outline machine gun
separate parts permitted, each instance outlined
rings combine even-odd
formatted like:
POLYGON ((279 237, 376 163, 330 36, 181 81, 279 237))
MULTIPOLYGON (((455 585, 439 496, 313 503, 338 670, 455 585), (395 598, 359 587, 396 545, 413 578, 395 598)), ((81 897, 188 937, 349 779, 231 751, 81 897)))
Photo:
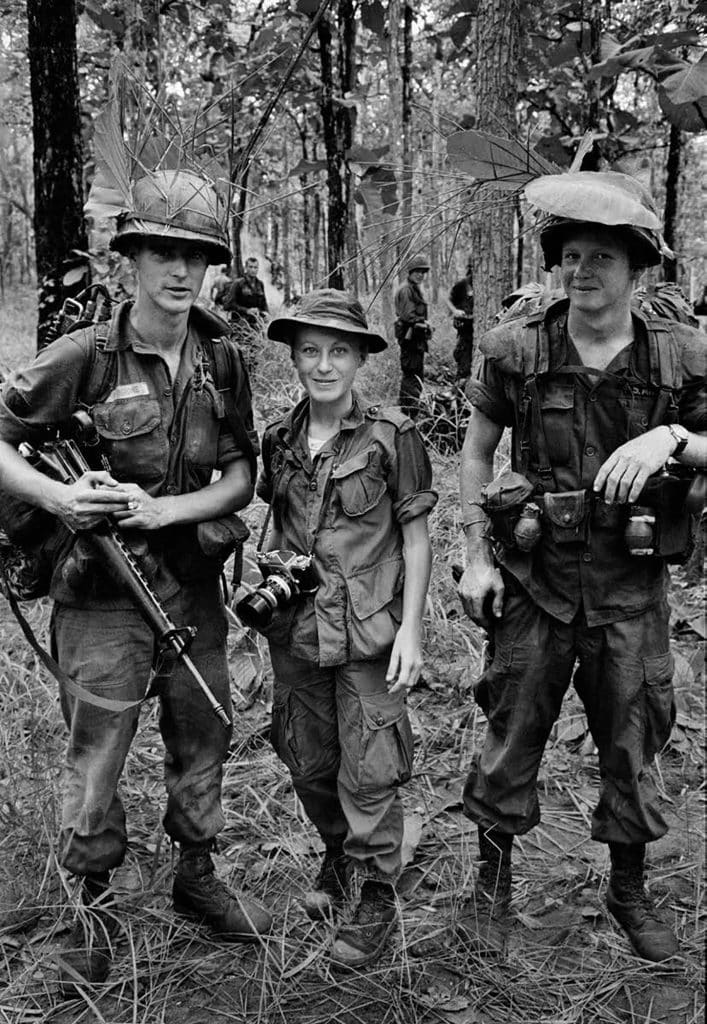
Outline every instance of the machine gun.
MULTIPOLYGON (((189 648, 196 633, 195 628, 190 626, 178 627, 167 614, 137 559, 115 526, 106 518, 95 528, 80 535, 96 558, 124 588, 156 637, 159 647, 161 661, 171 656, 181 660, 200 689, 224 727, 231 727, 230 719, 189 656, 189 648)), ((73 483, 92 468, 87 461, 76 439, 61 437, 36 448, 24 442, 20 447, 20 452, 34 467, 63 483, 73 483)), ((91 440, 95 432, 92 421, 86 412, 77 412, 72 418, 72 426, 78 435, 91 440)), ((104 461, 104 468, 110 468, 104 461)))

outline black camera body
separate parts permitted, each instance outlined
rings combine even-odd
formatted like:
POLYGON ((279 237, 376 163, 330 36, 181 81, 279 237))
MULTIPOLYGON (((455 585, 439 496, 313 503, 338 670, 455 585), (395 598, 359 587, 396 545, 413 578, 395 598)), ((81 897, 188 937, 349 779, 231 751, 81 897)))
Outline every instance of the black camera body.
POLYGON ((303 555, 287 550, 275 550, 258 554, 257 561, 258 567, 265 581, 236 604, 236 612, 245 626, 262 629, 269 625, 276 610, 288 607, 296 602, 300 597, 315 593, 320 584, 312 555, 303 555))

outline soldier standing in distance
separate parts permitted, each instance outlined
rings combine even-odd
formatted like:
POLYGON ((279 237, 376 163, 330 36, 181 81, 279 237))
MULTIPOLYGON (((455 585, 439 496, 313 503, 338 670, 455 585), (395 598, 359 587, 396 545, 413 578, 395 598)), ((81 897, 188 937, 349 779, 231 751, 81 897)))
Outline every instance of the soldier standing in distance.
POLYGON ((419 411, 419 402, 424 376, 424 358, 432 332, 428 322, 428 304, 422 291, 422 285, 430 267, 429 261, 422 255, 411 257, 406 266, 407 280, 400 286, 395 295, 395 336, 400 348, 401 381, 400 385, 399 404, 403 412, 415 419, 419 411))

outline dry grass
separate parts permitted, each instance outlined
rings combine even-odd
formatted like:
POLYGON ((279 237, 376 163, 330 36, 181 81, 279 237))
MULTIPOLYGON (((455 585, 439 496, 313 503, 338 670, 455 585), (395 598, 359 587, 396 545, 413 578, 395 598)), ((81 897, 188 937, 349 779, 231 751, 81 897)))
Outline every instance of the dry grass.
MULTIPOLYGON (((267 744, 268 671, 262 643, 231 632, 230 651, 238 707, 236 735, 225 770, 224 799, 227 820, 218 861, 223 876, 273 907, 277 924, 268 942, 256 947, 224 946, 172 914, 169 897, 173 854, 161 831, 161 746, 154 709, 146 712, 122 781, 131 837, 128 858, 115 877, 122 928, 110 982, 67 1004, 57 999, 55 955, 76 911, 71 884, 53 858, 64 734, 53 681, 40 672, 3 603, 0 612, 0 1023, 40 1022, 126 1024, 410 1024, 453 1022, 460 1024, 650 1024, 694 1024, 703 1019, 702 959, 704 938, 704 718, 700 692, 704 675, 694 634, 683 624, 699 610, 694 589, 674 588, 680 724, 656 771, 672 831, 651 848, 651 889, 680 936, 682 956, 666 970, 648 966, 631 955, 624 937, 609 920, 602 900, 606 885, 606 850, 589 840, 588 820, 598 787, 597 764, 576 697, 569 697, 545 758, 540 782, 543 823, 519 842, 515 876, 513 925, 503 959, 485 960, 463 945, 454 930, 460 897, 470 888, 477 851, 473 831, 459 811, 462 780, 485 727, 470 690, 481 658, 482 637, 461 614, 451 579, 449 564, 461 558, 456 495, 457 458, 432 452, 440 502, 431 524, 436 559, 428 609, 425 683, 412 692, 410 706, 417 739, 415 777, 406 789, 408 863, 398 889, 403 923, 389 955, 363 975, 332 975, 327 958, 328 928, 308 923, 298 899, 316 870, 320 848, 292 792, 288 775, 267 744)), ((260 422, 267 421, 294 398, 286 350, 280 348, 260 367, 254 381, 260 422)), ((366 366, 365 390, 374 400, 395 397, 398 377, 393 352, 366 366)), ((40 633, 47 623, 47 609, 37 604, 29 610, 40 633)), ((1 353, 8 365, 20 363, 23 345, 1 353)), ((256 503, 248 513, 255 526, 263 507, 256 503)))

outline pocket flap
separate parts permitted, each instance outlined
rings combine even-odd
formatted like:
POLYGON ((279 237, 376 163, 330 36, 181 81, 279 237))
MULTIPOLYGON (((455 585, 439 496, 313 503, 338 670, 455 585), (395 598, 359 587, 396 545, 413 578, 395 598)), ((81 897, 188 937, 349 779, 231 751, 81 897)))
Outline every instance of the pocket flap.
POLYGON ((398 697, 384 693, 376 694, 360 695, 361 707, 364 720, 368 729, 375 731, 391 727, 397 723, 403 716, 405 712, 405 705, 398 697))
POLYGON ((332 478, 337 480, 345 478, 356 472, 363 470, 368 466, 372 452, 368 451, 363 451, 342 463, 332 471, 332 478))
POLYGON ((404 576, 404 565, 401 556, 395 556, 367 569, 361 570, 348 577, 346 582, 352 609, 356 617, 360 620, 366 619, 387 605, 402 587, 404 576))
POLYGON ((548 493, 543 494, 544 512, 550 522, 559 527, 568 528, 574 528, 580 525, 584 519, 586 494, 584 490, 564 492, 558 494, 548 493))
POLYGON ((160 423, 160 409, 158 401, 153 398, 138 399, 130 398, 108 403, 103 403, 94 407, 93 414, 96 427, 100 434, 108 439, 115 440, 142 435, 151 432, 160 423))
POLYGON ((238 515, 234 514, 202 522, 197 525, 197 537, 200 549, 206 557, 225 558, 236 548, 244 543, 250 535, 249 529, 238 515))

